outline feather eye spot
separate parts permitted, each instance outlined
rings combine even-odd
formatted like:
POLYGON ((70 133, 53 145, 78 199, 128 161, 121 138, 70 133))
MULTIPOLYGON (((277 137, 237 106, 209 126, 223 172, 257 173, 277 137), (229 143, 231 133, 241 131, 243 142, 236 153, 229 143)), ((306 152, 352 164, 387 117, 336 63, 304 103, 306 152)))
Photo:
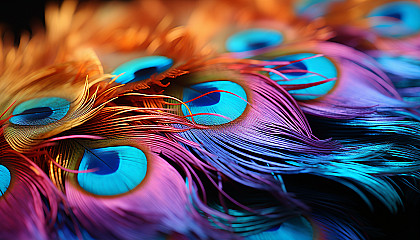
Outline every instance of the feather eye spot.
POLYGON ((258 28, 250 29, 239 32, 234 34, 227 39, 226 44, 226 49, 230 52, 242 52, 256 50, 269 47, 273 47, 279 45, 283 42, 283 35, 279 32, 274 30, 258 28))
POLYGON ((123 84, 140 81, 146 79, 150 78, 154 74, 159 74, 169 69, 173 64, 173 60, 169 58, 162 56, 149 56, 135 59, 122 64, 116 68, 112 74, 117 75, 123 74, 117 78, 116 78, 115 82, 123 84))
POLYGON ((37 98, 26 101, 22 103, 15 108, 13 112, 13 117, 9 120, 12 124, 26 126, 34 126, 45 125, 56 122, 66 116, 70 108, 70 102, 65 99, 57 97, 49 97, 45 98, 37 98))
POLYGON ((245 110, 247 105, 247 96, 245 91, 239 84, 229 81, 210 81, 212 82, 207 82, 195 84, 183 89, 183 101, 188 107, 182 105, 182 113, 191 120, 191 113, 195 122, 204 125, 218 125, 230 122, 241 116, 245 110))
POLYGON ((11 180, 11 175, 9 169, 3 165, 0 165, 0 197, 5 194, 10 184, 11 180))
MULTIPOLYGON (((285 80, 283 77, 271 72, 269 74, 271 79, 284 86, 291 85, 301 85, 301 88, 287 91, 297 100, 311 100, 316 99, 325 95, 332 90, 335 85, 338 74, 336 66, 327 58, 323 56, 316 56, 316 54, 310 53, 298 53, 300 54, 295 54, 278 57, 271 60, 276 61, 293 61, 293 63, 277 68, 276 69, 282 73, 289 80, 285 80)), ((272 68, 275 66, 268 66, 267 67, 272 68)))
POLYGON ((111 196, 125 193, 133 189, 142 182, 146 175, 147 169, 147 158, 143 151, 137 148, 130 146, 116 146, 112 147, 108 147, 91 149, 85 151, 79 166, 79 170, 83 171, 84 170, 96 169, 96 172, 82 173, 77 174, 77 180, 80 186, 85 190, 96 195, 111 196))
POLYGON ((369 23, 372 29, 380 35, 384 37, 396 38, 409 36, 420 32, 420 5, 414 2, 404 1, 400 1, 398 2, 393 2, 382 5, 378 7, 371 11, 368 15, 369 19, 369 23))

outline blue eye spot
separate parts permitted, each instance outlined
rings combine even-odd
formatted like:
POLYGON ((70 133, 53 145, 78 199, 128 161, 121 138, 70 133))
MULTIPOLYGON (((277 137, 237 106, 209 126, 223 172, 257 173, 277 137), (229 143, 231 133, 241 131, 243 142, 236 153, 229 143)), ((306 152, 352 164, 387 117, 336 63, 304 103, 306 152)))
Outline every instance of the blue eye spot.
POLYGON ((68 112, 70 108, 70 102, 65 99, 56 97, 48 97, 46 98, 37 98, 26 101, 18 105, 14 110, 12 114, 14 115, 9 121, 14 124, 18 125, 29 126, 46 125, 57 121, 63 118, 68 112))
POLYGON ((227 39, 226 44, 226 49, 230 52, 242 52, 260 49, 268 47, 273 47, 278 45, 282 43, 283 39, 282 34, 274 30, 266 29, 254 28, 256 29, 251 29, 242 31, 234 34, 227 39))
POLYGON ((279 227, 268 230, 264 232, 249 236, 244 239, 251 240, 272 240, 277 239, 300 240, 310 240, 314 239, 313 229, 311 225, 308 220, 303 217, 295 217, 285 222, 281 225, 279 227))
POLYGON ((173 64, 173 60, 169 58, 162 56, 149 56, 135 59, 125 63, 117 67, 112 74, 117 75, 124 74, 120 76, 115 80, 118 83, 124 84, 128 83, 135 82, 150 78, 154 74, 158 74, 163 72, 169 69, 173 64))
MULTIPOLYGON (((305 72, 303 72, 308 70, 307 66, 301 61, 297 62, 295 62, 285 66, 281 68, 282 71, 287 70, 292 70, 286 74, 289 76, 294 76, 294 77, 298 76, 302 76, 308 73, 305 72), (294 70, 300 70, 298 71, 292 71, 294 70), (302 70, 304 71, 299 71, 302 70)), ((294 61, 292 60, 287 60, 283 59, 283 61, 294 61)))
POLYGON ((121 194, 130 191, 140 184, 146 176, 147 168, 147 159, 145 154, 140 149, 129 146, 117 146, 113 147, 109 147, 86 150, 79 166, 79 170, 98 169, 97 171, 88 173, 79 173, 77 176, 78 183, 82 188, 91 193, 98 195, 108 196, 121 194))
MULTIPOLYGON (((302 53, 284 56, 273 59, 273 61, 294 61, 306 58, 309 58, 283 67, 277 68, 281 72, 290 80, 286 81, 280 76, 270 72, 269 74, 271 79, 277 81, 278 84, 283 85, 306 84, 319 82, 327 79, 334 78, 338 76, 337 70, 334 64, 327 58, 322 56, 311 58, 310 57, 317 55, 312 53, 302 53), (291 72, 283 72, 281 71, 287 70, 291 72), (314 73, 319 74, 323 76, 315 75, 314 73), (297 70, 294 72, 289 70, 297 70)), ((310 100, 318 98, 325 95, 334 87, 336 80, 332 80, 319 85, 296 90, 289 90, 288 92, 297 100, 310 100)), ((270 68, 274 66, 266 66, 270 68)))
MULTIPOLYGON (((195 100, 188 104, 191 106, 198 107, 215 105, 220 102, 221 97, 221 93, 219 92, 214 92, 212 91, 216 91, 220 89, 213 87, 207 87, 206 85, 202 85, 196 84, 193 89, 194 91, 189 92, 189 98, 191 99, 197 98, 198 99, 195 100), (209 93, 207 92, 212 92, 211 94, 198 98, 197 97, 201 96, 204 93, 209 93)), ((185 90, 184 93, 185 94, 185 90)), ((185 95, 184 96, 185 99, 185 95)))
MULTIPOLYGON (((229 81, 212 81, 196 84, 195 84, 183 90, 183 100, 193 114, 205 113, 207 115, 199 115, 193 116, 194 121, 199 124, 206 125, 218 125, 230 122, 241 116, 245 110, 247 105, 247 96, 245 91, 239 84, 229 81), (218 114, 216 115, 209 115, 211 114, 218 114)), ((184 115, 190 115, 190 113, 186 107, 182 104, 182 111, 184 115)), ((191 116, 187 118, 191 120, 191 116)))
POLYGON ((9 170, 4 165, 0 165, 0 198, 6 192, 10 184, 11 180, 11 175, 9 170))
POLYGON ((28 109, 22 112, 21 115, 28 115, 27 118, 33 121, 41 119, 47 118, 53 114, 53 110, 49 107, 37 107, 39 108, 34 108, 28 109))
POLYGON ((389 37, 394 38, 405 37, 411 35, 416 34, 420 32, 420 5, 414 2, 404 1, 398 1, 385 4, 374 9, 368 16, 370 21, 369 22, 373 30, 383 37, 389 37))
MULTIPOLYGON (((120 163, 119 154, 115 151, 102 151, 101 156, 97 158, 96 159, 95 157, 96 161, 91 161, 87 162, 87 169, 92 169, 97 168, 98 170, 94 172, 95 174, 102 175, 107 175, 115 172, 118 170, 120 163), (101 160, 98 159, 100 158, 101 160)), ((99 151, 94 149, 95 150, 91 150, 93 154, 94 153, 99 151)))
POLYGON ((402 16, 401 13, 396 12, 394 13, 390 13, 386 16, 389 17, 399 20, 402 20, 402 16))

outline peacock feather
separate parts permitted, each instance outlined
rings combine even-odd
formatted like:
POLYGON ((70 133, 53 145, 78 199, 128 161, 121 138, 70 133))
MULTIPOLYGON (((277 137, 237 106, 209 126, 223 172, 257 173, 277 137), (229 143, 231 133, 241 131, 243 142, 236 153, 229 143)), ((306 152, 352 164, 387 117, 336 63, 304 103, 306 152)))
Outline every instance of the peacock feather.
MULTIPOLYGON (((397 239, 397 234, 387 228, 382 235, 378 215, 388 218, 404 213, 406 206, 418 212, 418 180, 420 168, 420 61, 419 57, 420 5, 419 1, 293 0, 219 0, 195 1, 139 0, 123 2, 87 2, 65 1, 60 4, 49 4, 45 11, 45 29, 34 29, 31 35, 23 33, 17 43, 11 42, 4 30, 0 48, 0 124, 0 239, 246 239, 250 240, 363 239, 397 239)), ((417 239, 420 235, 417 229, 406 231, 406 239, 417 239)), ((411 219, 410 223, 416 228, 419 224, 411 219)))

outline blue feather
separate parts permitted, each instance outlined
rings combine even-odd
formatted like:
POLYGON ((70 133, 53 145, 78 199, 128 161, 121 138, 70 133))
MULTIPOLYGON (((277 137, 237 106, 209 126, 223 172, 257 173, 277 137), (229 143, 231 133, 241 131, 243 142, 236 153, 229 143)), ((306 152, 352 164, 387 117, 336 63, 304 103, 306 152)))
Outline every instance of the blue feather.
POLYGON ((162 73, 169 69, 173 64, 173 60, 169 58, 162 56, 148 56, 146 57, 138 58, 124 63, 119 66, 113 71, 112 75, 118 75, 123 74, 117 78, 116 78, 115 82, 123 84, 140 81, 149 78, 154 74, 162 73))
POLYGON ((0 164, 0 197, 5 194, 10 184, 11 180, 11 176, 10 172, 6 166, 0 164))
POLYGON ((279 32, 274 30, 268 29, 259 28, 250 29, 241 31, 234 34, 227 39, 226 44, 226 49, 230 52, 242 52, 256 50, 280 45, 283 41, 283 35, 279 32))
MULTIPOLYGON (((193 117, 194 121, 199 124, 206 125, 218 125, 230 122, 241 116, 247 107, 247 96, 245 91, 239 84, 229 81, 210 81, 212 82, 207 82, 195 84, 183 89, 183 100, 189 108, 188 110, 186 106, 182 105, 182 111, 184 115, 190 115, 190 110, 192 114, 207 113, 213 113, 218 115, 198 115, 193 117), (187 102, 194 99, 197 98, 195 101, 187 102), (222 92, 212 92, 214 91, 224 91, 222 92), (204 94, 208 94, 201 97, 199 97, 204 94)), ((191 116, 187 118, 191 120, 191 116)))
POLYGON ((376 8, 368 15, 372 29, 382 36, 386 37, 397 38, 409 36, 420 32, 420 23, 419 19, 420 11, 420 7, 418 3, 407 1, 398 1, 394 2, 387 3, 376 8))
POLYGON ((381 65, 383 70, 394 75, 400 76, 404 78, 416 79, 420 79, 420 60, 411 56, 405 55, 392 55, 381 52, 379 54, 375 52, 371 54, 374 55, 376 61, 381 65))
MULTIPOLYGON (((327 58, 323 56, 316 56, 316 54, 310 53, 300 53, 298 54, 288 55, 275 58, 271 61, 296 61, 298 61, 285 66, 278 68, 288 80, 284 80, 282 77, 271 72, 269 74, 271 78, 281 85, 304 84, 314 83, 338 77, 338 72, 336 66, 327 58), (305 59, 298 62, 299 59, 305 59), (285 70, 291 72, 284 72, 285 70)), ((329 92, 334 86, 337 80, 332 80, 319 85, 296 90, 289 90, 288 92, 297 100, 312 100, 323 96, 329 92)), ((270 68, 274 66, 266 66, 270 68)))
POLYGON ((14 115, 10 120, 11 123, 18 125, 28 126, 35 125, 45 125, 56 122, 66 116, 70 108, 70 102, 66 99, 55 97, 48 97, 46 98, 37 98, 26 101, 20 104, 14 109, 13 114, 14 115))
POLYGON ((404 55, 396 55, 373 51, 369 53, 374 56, 374 57, 380 65, 382 70, 387 73, 390 78, 395 86, 398 92, 403 98, 405 101, 412 102, 420 103, 420 59, 416 58, 412 56, 404 55))
POLYGON ((147 160, 145 154, 140 149, 129 146, 116 146, 114 147, 109 147, 86 150, 80 163, 79 170, 97 169, 97 172, 87 173, 79 173, 77 177, 80 186, 87 191, 99 195, 115 195, 124 193, 134 188, 144 180, 147 170, 147 160))

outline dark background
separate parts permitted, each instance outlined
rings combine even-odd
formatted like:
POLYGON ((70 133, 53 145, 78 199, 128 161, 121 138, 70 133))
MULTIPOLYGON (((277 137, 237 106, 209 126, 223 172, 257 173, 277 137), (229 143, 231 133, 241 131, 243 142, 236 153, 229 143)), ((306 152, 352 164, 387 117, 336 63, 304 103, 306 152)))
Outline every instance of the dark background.
MULTIPOLYGON (((399 184, 403 193, 403 198, 406 207, 397 214, 390 214, 379 202, 374 202, 375 207, 375 211, 371 212, 361 201, 358 211, 363 218, 368 221, 371 228, 367 230, 370 239, 390 239, 394 240, 413 239, 413 240, 420 239, 420 193, 417 192, 403 184, 399 184)), ((40 1, 7 1, 7 3, 2 3, 0 9, 0 23, 7 31, 15 36, 15 43, 18 43, 18 39, 22 31, 26 31, 31 33, 32 26, 44 26, 44 11, 46 3, 51 2, 61 3, 61 0, 42 0, 40 1)), ((82 0, 81 2, 87 2, 82 0)))
MULTIPOLYGON (((0 22, 7 32, 13 33, 15 37, 18 38, 23 30, 31 33, 31 29, 34 25, 41 26, 45 24, 44 19, 44 12, 45 6, 47 2, 55 2, 59 3, 63 2, 58 0, 54 1, 41 0, 37 1, 16 1, 9 1, 1 3, 0 8, 0 22)), ((16 38, 15 43, 19 41, 16 38)))

